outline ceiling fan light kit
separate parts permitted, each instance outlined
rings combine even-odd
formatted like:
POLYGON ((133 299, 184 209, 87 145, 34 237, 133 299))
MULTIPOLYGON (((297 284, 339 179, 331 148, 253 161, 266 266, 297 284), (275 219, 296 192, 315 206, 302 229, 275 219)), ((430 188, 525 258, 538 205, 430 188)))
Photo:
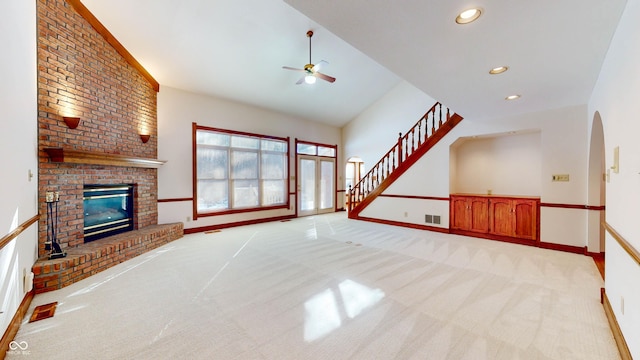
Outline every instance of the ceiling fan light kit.
POLYGON ((309 30, 306 34, 309 39, 309 63, 305 65, 303 69, 293 68, 294 67, 283 66, 283 69, 290 70, 305 72, 306 74, 295 83, 298 84, 302 84, 303 82, 307 84, 314 84, 317 78, 333 83, 336 79, 330 76, 319 72, 320 69, 323 64, 328 64, 326 61, 322 60, 317 64, 314 65, 311 61, 311 38, 313 35, 313 31, 309 30))

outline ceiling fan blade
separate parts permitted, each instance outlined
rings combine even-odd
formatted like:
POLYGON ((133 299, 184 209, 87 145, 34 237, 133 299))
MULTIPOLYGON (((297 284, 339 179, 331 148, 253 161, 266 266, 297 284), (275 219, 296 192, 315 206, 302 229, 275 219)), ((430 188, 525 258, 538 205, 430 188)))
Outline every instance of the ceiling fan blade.
POLYGON ((314 65, 312 69, 313 72, 321 71, 319 70, 324 66, 325 66, 329 64, 327 61, 323 60, 321 60, 321 61, 314 65))
POLYGON ((335 82, 336 78, 323 74, 319 72, 315 72, 314 75, 319 78, 329 82, 331 83, 335 82))
POLYGON ((296 85, 299 85, 305 82, 305 77, 307 76, 304 76, 300 78, 296 83, 296 85))
POLYGON ((306 72, 306 70, 302 69, 296 68, 285 66, 281 67, 284 69, 297 71, 306 72))

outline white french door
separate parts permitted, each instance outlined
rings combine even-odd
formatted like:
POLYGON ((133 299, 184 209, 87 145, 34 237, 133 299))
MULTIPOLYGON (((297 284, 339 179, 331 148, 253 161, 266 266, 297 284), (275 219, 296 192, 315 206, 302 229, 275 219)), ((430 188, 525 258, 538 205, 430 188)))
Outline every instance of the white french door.
POLYGON ((306 216, 335 211, 335 159, 322 157, 302 155, 298 155, 298 172, 297 176, 298 182, 297 196, 298 202, 298 216, 306 216))

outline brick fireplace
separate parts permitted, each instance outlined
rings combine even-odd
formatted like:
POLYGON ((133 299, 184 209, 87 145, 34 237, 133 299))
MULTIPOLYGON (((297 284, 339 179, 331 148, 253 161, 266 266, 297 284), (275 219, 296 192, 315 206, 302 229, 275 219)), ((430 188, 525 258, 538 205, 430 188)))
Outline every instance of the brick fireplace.
MULTIPOLYGON (((157 97, 158 85, 124 49, 116 47, 85 7, 77 0, 37 0, 38 52, 39 195, 38 199, 40 215, 38 257, 46 259, 45 241, 47 237, 45 191, 59 192, 57 240, 63 250, 71 252, 84 244, 83 191, 86 184, 98 185, 131 184, 133 188, 133 230, 145 230, 157 226, 157 169, 163 162, 157 162, 157 97), (74 128, 66 124, 63 117, 79 117, 81 122, 74 128), (141 140, 141 134, 151 135, 146 143, 141 140)), ((87 255, 86 261, 116 249, 124 249, 141 239, 155 236, 147 231, 136 240, 121 239, 107 248, 97 248, 101 240, 93 241, 91 255, 87 255)), ((172 239, 182 235, 182 224, 171 229, 172 239)), ((72 260, 66 266, 77 266, 86 260, 72 260)), ((140 253, 152 248, 146 245, 134 252, 140 253)), ((44 271, 44 266, 35 266, 33 272, 44 271)))
MULTIPOLYGON (((58 191, 61 197, 58 204, 59 224, 57 238, 62 248, 71 248, 84 243, 83 228, 83 188, 85 184, 135 184, 134 205, 134 229, 157 224, 157 168, 120 166, 75 162, 54 162, 45 149, 56 148, 108 155, 126 155, 135 157, 155 159, 157 155, 156 109, 157 93, 152 84, 96 31, 92 25, 69 3, 64 0, 39 0, 37 4, 38 22, 38 71, 39 170, 39 195, 40 213, 45 214, 45 191, 58 191), (80 117, 80 124, 72 130, 62 119, 66 116, 80 117), (152 136, 146 144, 139 137, 142 131, 152 136)), ((39 228, 39 256, 45 256, 46 222, 41 220, 39 228)))
POLYGON ((79 0, 37 0, 38 46, 38 137, 39 211, 42 217, 38 229, 38 261, 33 267, 35 289, 37 293, 61 288, 181 237, 183 233, 183 223, 158 225, 157 200, 157 168, 164 163, 157 160, 157 93, 159 85, 86 8, 79 0), (131 184, 132 227, 130 231, 89 242, 85 240, 83 202, 85 186, 89 185, 131 184), (47 238, 47 205, 45 201, 45 192, 59 192, 59 200, 56 204, 58 217, 57 241, 68 256, 50 260, 45 245, 47 238), (79 124, 68 125, 66 117, 80 118, 79 124))

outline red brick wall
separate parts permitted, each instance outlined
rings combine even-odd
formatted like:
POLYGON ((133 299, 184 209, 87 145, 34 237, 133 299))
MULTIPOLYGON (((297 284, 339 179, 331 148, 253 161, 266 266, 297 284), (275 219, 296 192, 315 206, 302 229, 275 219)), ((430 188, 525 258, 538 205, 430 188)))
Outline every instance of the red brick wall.
POLYGON ((134 205, 137 215, 134 221, 136 228, 157 224, 157 169, 52 163, 42 148, 58 147, 155 159, 157 155, 157 95, 151 84, 96 32, 88 22, 63 0, 37 0, 38 26, 38 82, 39 160, 39 209, 42 216, 39 227, 39 256, 45 255, 44 244, 46 237, 46 216, 45 191, 60 191, 60 200, 58 207, 59 224, 57 240, 64 247, 73 247, 83 243, 83 217, 82 190, 84 184, 115 184, 124 183, 136 185, 134 205), (81 124, 75 129, 69 129, 62 119, 63 115, 81 117, 81 124), (144 145, 140 139, 139 133, 144 129, 152 138, 144 145))

